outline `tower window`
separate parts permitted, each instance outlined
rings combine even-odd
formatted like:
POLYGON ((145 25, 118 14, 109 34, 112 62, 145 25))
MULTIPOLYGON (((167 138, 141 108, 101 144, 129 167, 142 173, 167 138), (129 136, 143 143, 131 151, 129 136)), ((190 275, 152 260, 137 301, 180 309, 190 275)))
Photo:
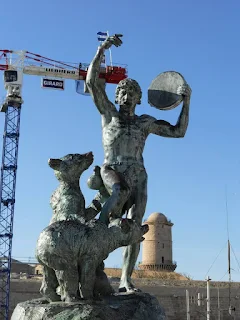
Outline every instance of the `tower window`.
POLYGON ((162 264, 164 264, 164 257, 162 257, 162 264))
POLYGON ((162 245, 162 248, 164 248, 164 242, 162 245))

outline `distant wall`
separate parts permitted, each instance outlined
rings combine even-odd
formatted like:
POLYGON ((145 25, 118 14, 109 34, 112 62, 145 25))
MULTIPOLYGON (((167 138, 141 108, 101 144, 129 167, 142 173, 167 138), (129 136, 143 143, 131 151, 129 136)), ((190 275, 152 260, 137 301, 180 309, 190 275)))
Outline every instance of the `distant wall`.
MULTIPOLYGON (((155 295, 161 305, 165 310, 168 320, 182 320, 186 319, 186 301, 185 296, 186 292, 186 288, 188 288, 191 296, 193 296, 196 292, 200 292, 204 294, 204 299, 206 298, 206 288, 201 288, 197 289, 189 284, 189 287, 180 287, 183 282, 177 283, 175 280, 175 287, 159 285, 155 281, 149 282, 142 279, 137 281, 137 285, 144 291, 155 295)), ((11 314, 17 303, 28 300, 35 299, 41 297, 39 293, 41 282, 40 280, 28 279, 24 280, 11 280, 10 308, 11 314)), ((222 310, 221 315, 221 320, 236 319, 240 319, 240 300, 237 295, 240 295, 239 287, 232 288, 232 304, 236 307, 235 318, 228 316, 228 288, 220 288, 220 305, 222 310)), ((190 310, 191 320, 206 320, 206 301, 204 300, 204 304, 200 307, 193 303, 190 304, 190 310)), ((211 320, 218 320, 217 303, 217 292, 216 288, 211 288, 211 311, 212 309, 211 320)), ((113 285, 117 291, 117 283, 113 283, 113 285)))
POLYGON ((28 300, 35 299, 41 297, 39 290, 41 285, 41 281, 37 281, 32 279, 30 280, 11 280, 10 289, 10 314, 11 314, 18 303, 21 302, 28 300))
POLYGON ((30 265, 29 264, 20 262, 16 260, 12 260, 11 267, 11 272, 14 273, 22 273, 33 274, 34 272, 34 267, 33 267, 30 265))
MULTIPOLYGON (((186 301, 185 297, 181 297, 175 298, 172 296, 160 296, 162 297, 157 297, 159 302, 163 307, 166 313, 168 320, 182 320, 186 319, 186 301)), ((190 304, 190 314, 191 320, 206 320, 206 302, 203 306, 199 307, 195 304, 190 304)), ((227 320, 240 319, 240 314, 239 309, 240 305, 238 301, 237 306, 237 312, 235 312, 235 318, 228 316, 228 298, 221 298, 221 308, 226 310, 221 310, 220 315, 222 320, 227 320)), ((218 320, 217 298, 211 298, 211 320, 218 320)))

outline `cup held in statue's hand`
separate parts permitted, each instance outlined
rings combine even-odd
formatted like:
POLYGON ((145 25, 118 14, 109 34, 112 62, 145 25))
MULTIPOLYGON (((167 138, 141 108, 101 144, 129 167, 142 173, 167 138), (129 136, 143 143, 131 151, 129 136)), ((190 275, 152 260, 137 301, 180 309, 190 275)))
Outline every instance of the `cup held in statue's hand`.
POLYGON ((169 110, 174 108, 180 104, 183 100, 183 96, 176 93, 179 87, 179 86, 183 86, 187 84, 184 78, 180 73, 173 71, 168 71, 160 74, 153 80, 148 90, 148 101, 150 105, 158 109, 163 110, 169 110))

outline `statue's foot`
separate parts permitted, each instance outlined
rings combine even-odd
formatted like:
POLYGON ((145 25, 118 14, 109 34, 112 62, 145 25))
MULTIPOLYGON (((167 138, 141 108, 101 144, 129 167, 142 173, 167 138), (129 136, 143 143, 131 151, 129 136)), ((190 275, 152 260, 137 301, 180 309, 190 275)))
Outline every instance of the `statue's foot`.
POLYGON ((133 284, 129 284, 125 286, 120 286, 119 288, 119 292, 131 292, 129 293, 133 292, 131 293, 138 292, 142 292, 141 290, 135 287, 134 286, 133 284))
POLYGON ((99 270, 98 269, 97 274, 94 287, 94 295, 96 296, 100 295, 101 296, 109 296, 115 293, 115 292, 110 283, 104 271, 99 270))
POLYGON ((69 296, 71 295, 65 297, 65 302, 68 303, 76 302, 80 301, 80 298, 75 296, 69 296))
POLYGON ((48 302, 54 302, 61 301, 61 296, 59 296, 56 292, 52 292, 47 294, 46 295, 45 293, 44 298, 46 298, 48 302))

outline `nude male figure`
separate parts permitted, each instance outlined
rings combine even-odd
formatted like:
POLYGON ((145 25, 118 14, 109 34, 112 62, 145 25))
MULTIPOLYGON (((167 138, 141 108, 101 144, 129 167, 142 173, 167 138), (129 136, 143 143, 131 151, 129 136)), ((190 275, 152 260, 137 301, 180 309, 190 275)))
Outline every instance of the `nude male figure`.
MULTIPOLYGON (((86 80, 86 84, 96 106, 102 117, 102 137, 104 152, 104 161, 101 171, 101 176, 105 187, 110 195, 103 207, 101 212, 100 219, 107 224, 109 220, 122 216, 126 207, 128 210, 128 218, 132 219, 141 224, 145 211, 147 199, 147 174, 144 166, 143 155, 142 157, 146 139, 150 133, 165 137, 178 138, 184 137, 188 125, 191 90, 188 85, 179 87, 178 94, 183 95, 183 106, 178 120, 176 125, 172 125, 165 121, 156 119, 148 115, 136 116, 135 111, 136 105, 141 103, 141 99, 142 93, 140 87, 136 81, 128 78, 121 81, 116 88, 116 103, 120 106, 118 111, 114 104, 108 100, 105 90, 99 82, 99 77, 100 67, 104 51, 114 45, 118 48, 122 43, 119 35, 114 35, 106 39, 99 47, 96 54, 89 67, 86 80)), ((140 243, 126 247, 124 251, 122 274, 119 289, 120 292, 138 291, 131 282, 131 277, 140 249, 140 243)))

